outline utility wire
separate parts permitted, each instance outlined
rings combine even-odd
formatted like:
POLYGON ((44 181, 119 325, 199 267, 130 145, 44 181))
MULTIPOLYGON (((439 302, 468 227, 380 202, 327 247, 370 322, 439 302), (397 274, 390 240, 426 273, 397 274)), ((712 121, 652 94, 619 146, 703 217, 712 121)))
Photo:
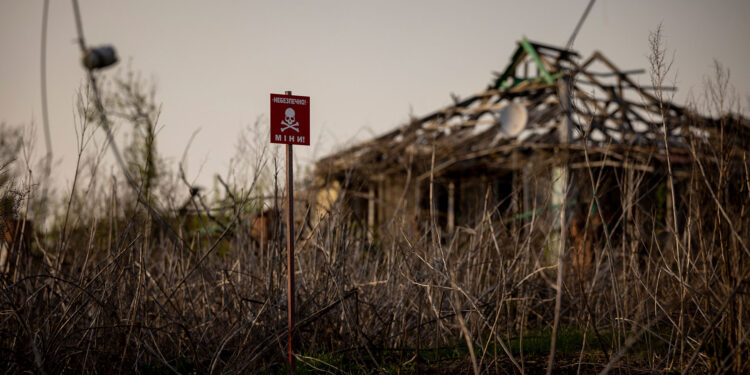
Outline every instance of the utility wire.
MULTIPOLYGON (((575 27, 566 44, 565 49, 567 52, 571 49, 575 40, 587 17, 595 2, 595 0, 590 0, 578 22, 575 27)), ((572 88, 574 79, 572 74, 570 74, 571 68, 570 66, 561 68, 567 77, 567 96, 569 100, 574 97, 574 93, 571 88, 572 88)), ((570 120, 572 112, 573 105, 564 108, 570 120)))
POLYGON ((588 15, 596 0, 590 0, 590 1, 585 10, 582 16, 577 24, 566 45, 565 49, 567 50, 571 48, 579 31, 588 15))
MULTIPOLYGON (((138 202, 144 206, 155 220, 164 230, 167 235, 171 237, 173 241, 189 249, 190 247, 162 217, 157 211, 141 194, 141 190, 135 180, 129 172, 125 164, 115 140, 108 117, 107 116, 101 98, 95 74, 92 69, 87 68, 87 74, 94 97, 94 103, 99 114, 100 124, 104 130, 111 150, 127 182, 136 194, 138 202)), ((79 46, 81 50, 82 56, 86 56, 87 50, 84 37, 83 28, 80 12, 77 0, 72 0, 77 30, 79 46)))
POLYGON ((44 186, 42 190, 42 209, 46 209, 47 197, 50 180, 52 157, 53 157, 51 135, 49 124, 47 94, 46 69, 46 62, 47 28, 48 22, 49 0, 44 0, 43 7, 42 21, 41 42, 40 68, 41 80, 42 114, 45 142, 47 153, 45 157, 44 172, 44 186))
MULTIPOLYGON (((122 170, 128 183, 132 186, 138 195, 140 201, 140 190, 132 177, 126 167, 118 147, 115 141, 108 117, 106 115, 104 107, 102 103, 98 87, 97 81, 92 69, 87 69, 87 73, 91 89, 93 92, 95 105, 100 118, 100 124, 106 134, 109 145, 115 157, 116 161, 122 170)), ((87 52, 78 2, 77 0, 72 0, 74 11, 77 29, 79 46, 83 57, 87 52)))
POLYGON ((72 0, 73 7, 75 18, 77 30, 78 39, 80 48, 82 53, 86 54, 86 49, 83 30, 81 17, 79 8, 77 0, 72 0))

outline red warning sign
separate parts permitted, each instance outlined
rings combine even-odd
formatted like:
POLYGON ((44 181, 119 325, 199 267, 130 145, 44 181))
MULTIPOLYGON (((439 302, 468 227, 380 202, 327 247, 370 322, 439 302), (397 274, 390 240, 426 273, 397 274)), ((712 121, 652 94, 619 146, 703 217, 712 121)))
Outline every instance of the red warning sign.
POLYGON ((270 131, 271 143, 306 145, 310 145, 310 97, 289 95, 270 94, 270 131))

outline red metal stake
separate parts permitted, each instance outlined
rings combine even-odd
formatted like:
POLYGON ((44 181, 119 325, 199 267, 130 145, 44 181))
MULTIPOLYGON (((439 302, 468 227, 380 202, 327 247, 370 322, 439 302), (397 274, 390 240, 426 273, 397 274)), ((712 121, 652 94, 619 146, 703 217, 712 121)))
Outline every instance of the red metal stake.
MULTIPOLYGON (((287 204, 287 265, 288 281, 287 285, 288 297, 288 351, 289 373, 294 375, 295 371, 295 360, 293 348, 293 342, 295 323, 295 311, 294 250, 294 240, 295 236, 294 231, 294 207, 293 184, 293 144, 286 144, 286 162, 287 204)), ((292 91, 286 91, 285 95, 291 95, 292 91)))

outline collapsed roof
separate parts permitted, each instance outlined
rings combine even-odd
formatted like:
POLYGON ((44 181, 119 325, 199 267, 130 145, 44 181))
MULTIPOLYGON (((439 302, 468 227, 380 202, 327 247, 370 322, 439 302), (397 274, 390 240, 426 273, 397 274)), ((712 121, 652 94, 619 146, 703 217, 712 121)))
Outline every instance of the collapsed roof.
POLYGON ((700 122, 708 126, 694 127, 695 121, 688 121, 686 109, 656 97, 675 88, 638 85, 631 76, 645 72, 641 70, 622 71, 598 51, 583 61, 577 52, 530 41, 522 38, 506 69, 495 77, 486 89, 465 99, 454 98, 454 103, 376 138, 324 158, 317 163, 318 174, 336 174, 366 166, 368 173, 383 175, 399 171, 416 158, 435 158, 434 173, 459 168, 502 166, 507 163, 510 152, 519 151, 568 149, 610 154, 619 150, 627 150, 629 155, 641 153, 645 161, 665 158, 664 142, 667 138, 673 151, 670 158, 678 162, 689 160, 688 135, 707 137, 711 131, 710 120, 700 122))

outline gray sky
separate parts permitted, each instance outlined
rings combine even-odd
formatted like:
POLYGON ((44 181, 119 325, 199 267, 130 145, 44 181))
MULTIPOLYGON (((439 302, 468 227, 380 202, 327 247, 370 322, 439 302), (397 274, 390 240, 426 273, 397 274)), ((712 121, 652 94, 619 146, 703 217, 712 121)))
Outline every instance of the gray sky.
MULTIPOLYGON (((268 117, 269 94, 293 90, 295 94, 311 96, 312 147, 295 146, 297 161, 303 163, 395 127, 407 121, 410 111, 419 117, 449 103, 451 92, 464 97, 486 88, 493 71, 502 71, 521 36, 547 44, 564 45, 588 1, 225 1, 81 0, 80 5, 88 44, 114 44, 122 60, 118 68, 105 71, 108 76, 128 66, 157 85, 157 99, 163 106, 157 142, 162 155, 176 164, 194 131, 201 129, 189 152, 188 176, 208 186, 214 173, 225 174, 241 129, 260 116, 268 117)), ((750 99, 750 49, 746 38, 750 37, 750 1, 613 1, 599 0, 595 4, 573 47, 585 56, 599 49, 622 69, 647 68, 648 35, 662 22, 668 49, 675 54, 674 70, 679 88, 675 101, 683 102, 690 90, 698 95, 715 58, 731 70, 731 80, 746 107, 750 99)), ((37 154, 42 156, 44 145, 41 127, 40 50, 42 0, 5 0, 0 3, 0 121, 13 125, 37 124, 37 154)), ((84 82, 70 1, 52 0, 50 7, 47 61, 49 111, 58 180, 68 186, 72 178, 76 147, 73 128, 73 106, 76 91, 84 82)), ((648 84, 648 75, 639 76, 640 83, 648 84)))

